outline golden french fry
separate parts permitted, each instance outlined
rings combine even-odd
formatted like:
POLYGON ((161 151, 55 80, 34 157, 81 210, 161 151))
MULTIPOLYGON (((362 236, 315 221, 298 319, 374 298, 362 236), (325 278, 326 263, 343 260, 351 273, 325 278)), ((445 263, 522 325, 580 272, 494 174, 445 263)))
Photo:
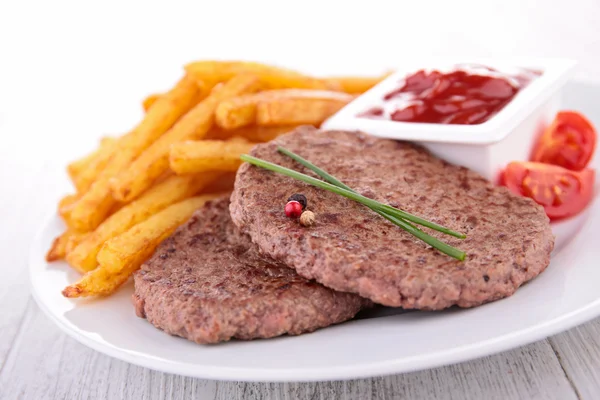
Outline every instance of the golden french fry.
POLYGON ((62 293, 64 297, 71 298, 97 296, 108 296, 114 292, 127 281, 137 268, 133 266, 128 266, 120 273, 116 274, 112 274, 108 271, 99 267, 96 270, 86 273, 80 281, 63 289, 62 293))
POLYGON ((255 98, 260 95, 264 95, 265 92, 261 92, 254 95, 248 95, 236 97, 220 103, 215 110, 215 122, 220 128, 230 130, 254 124, 256 111, 256 102, 255 98))
POLYGON ((280 126, 276 126, 268 127, 258 126, 242 128, 234 131, 237 136, 244 137, 250 141, 259 143, 264 142, 268 142, 274 139, 283 134, 288 133, 292 131, 297 128, 297 125, 284 125, 280 126))
POLYGON ((53 243, 52 243, 50 248, 46 254, 45 258, 47 262, 51 262, 59 260, 64 258, 66 254, 66 246, 68 238, 71 233, 68 229, 62 234, 54 239, 53 243))
POLYGON ((99 267, 88 273, 78 282, 65 288, 62 293, 67 298, 104 295, 110 294, 128 279, 131 274, 137 270, 146 259, 150 257, 160 243, 174 232, 176 228, 190 218, 193 213, 207 201, 219 197, 219 194, 194 197, 172 205, 106 242, 98 254, 99 267))
POLYGON ((282 126, 248 126, 232 130, 213 129, 207 137, 210 140, 226 140, 235 137, 242 137, 251 142, 260 143, 271 141, 281 135, 293 131, 298 125, 284 125, 282 126))
POLYGON ((67 254, 67 262, 72 266, 84 271, 92 271, 97 265, 96 257, 105 242, 122 233, 130 228, 169 206, 196 194, 208 185, 219 178, 221 174, 216 172, 197 175, 171 176, 162 182, 157 184, 144 193, 140 198, 126 205, 110 216, 92 232, 81 241, 77 247, 67 254))
POLYGON ((327 89, 334 90, 339 88, 335 82, 328 82, 302 74, 296 71, 254 62, 228 61, 200 61, 191 63, 185 66, 186 72, 199 80, 204 81, 221 82, 226 81, 241 73, 251 73, 259 77, 266 88, 273 89, 295 88, 302 89, 327 89))
POLYGON ((355 97, 349 95, 344 99, 325 99, 303 98, 297 98, 269 100, 261 102, 257 104, 256 115, 256 121, 258 125, 264 126, 293 125, 310 124, 318 127, 323 122, 342 108, 355 97))
POLYGON ((59 260, 64 259, 67 254, 67 250, 71 249, 73 245, 85 235, 81 233, 75 231, 69 228, 62 234, 54 240, 50 248, 45 257, 46 261, 50 262, 59 260))
POLYGON ((208 171, 236 171, 241 164, 240 155, 247 153, 255 144, 248 141, 242 138, 233 138, 226 141, 210 140, 180 142, 173 145, 170 152, 170 166, 173 171, 178 174, 200 173, 208 171))
POLYGON ((112 272, 119 272, 126 266, 131 264, 140 265, 153 253, 157 245, 173 233, 175 229, 190 218, 192 214, 208 201, 222 196, 223 192, 218 194, 202 195, 190 198, 170 206, 141 223, 134 226, 126 232, 106 242, 98 255, 98 261, 100 265, 112 272))
POLYGON ((73 184, 79 193, 82 193, 88 190, 97 177, 99 173, 106 165, 118 139, 111 137, 105 137, 101 139, 99 148, 93 152, 82 158, 71 163, 67 167, 67 171, 73 184))
POLYGON ((186 140, 201 139, 208 133, 213 125, 215 109, 219 103, 226 99, 246 93, 253 92, 260 88, 260 82, 256 76, 249 74, 241 74, 230 80, 218 90, 212 92, 205 100, 201 102, 182 118, 166 133, 157 140, 132 163, 128 169, 117 176, 111 183, 113 197, 119 201, 127 202, 137 197, 145 190, 165 171, 169 169, 169 152, 172 144, 186 140))
POLYGON ((391 74, 388 73, 381 76, 375 77, 354 77, 350 76, 344 77, 334 77, 326 78, 325 81, 334 85, 337 85, 343 92, 351 94, 361 94, 372 88, 374 86, 391 74))
POLYGON ((143 100, 142 105, 145 112, 149 112, 148 111, 156 101, 160 98, 161 94, 155 93, 156 94, 151 94, 149 95, 143 100))
POLYGON ((58 212, 60 216, 65 220, 67 216, 70 211, 79 198, 79 194, 68 194, 59 200, 58 208, 58 212))
POLYGON ((70 194, 63 197, 59 202, 58 209, 58 213, 68 227, 72 228, 73 226, 70 216, 71 211, 81 196, 78 194, 70 194))
POLYGON ((296 99, 313 99, 337 101, 346 103, 350 101, 353 97, 345 93, 321 90, 295 89, 282 89, 278 90, 269 90, 237 97, 222 101, 215 111, 215 120, 217 125, 224 129, 235 129, 253 124, 256 120, 256 112, 258 104, 265 102, 272 102, 296 99))
POLYGON ((70 163, 67 167, 67 170, 71 178, 73 178, 77 176, 85 170, 100 154, 103 149, 115 143, 118 138, 112 137, 102 137, 99 142, 99 146, 97 149, 83 157, 70 163))
POLYGON ((110 179, 127 169, 134 160, 169 129, 180 117, 188 112, 202 97, 206 91, 206 87, 202 88, 191 78, 186 76, 180 80, 176 86, 167 93, 159 98, 138 126, 128 134, 119 140, 118 149, 112 156, 98 178, 72 209, 70 217, 73 226, 79 231, 85 232, 94 230, 106 217, 115 204, 115 199, 111 196, 110 179))
MULTIPOLYGON (((70 253, 91 233, 76 233, 69 236, 66 242, 65 251, 65 257, 63 258, 67 259, 70 253)), ((80 268, 74 267, 74 268, 80 272, 85 272, 86 270, 80 268)))

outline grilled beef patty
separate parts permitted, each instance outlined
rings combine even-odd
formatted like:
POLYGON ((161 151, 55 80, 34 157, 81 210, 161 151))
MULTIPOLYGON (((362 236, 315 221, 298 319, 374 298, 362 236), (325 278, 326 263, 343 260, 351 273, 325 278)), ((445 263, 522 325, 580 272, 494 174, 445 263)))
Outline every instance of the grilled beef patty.
POLYGON ((313 174, 276 150, 278 145, 285 147, 314 163, 365 196, 404 210, 468 235, 467 239, 461 240, 424 229, 434 236, 466 252, 468 257, 463 263, 440 253, 362 205, 332 193, 245 163, 238 172, 230 207, 232 221, 255 242, 264 253, 296 270, 299 274, 336 290, 356 293, 383 305, 434 310, 452 306, 471 307, 512 295, 517 288, 543 271, 549 262, 554 240, 548 220, 542 208, 530 199, 516 196, 503 187, 497 187, 476 173, 436 158, 425 150, 405 142, 379 139, 358 133, 338 131, 321 132, 313 128, 303 127, 253 149, 251 155, 309 174, 313 174), (294 193, 306 194, 309 209, 316 214, 316 224, 311 228, 302 227, 297 221, 286 217, 283 210, 287 198, 294 193))
POLYGON ((133 297, 137 315, 148 319, 150 323, 170 334, 184 337, 198 343, 216 343, 234 338, 243 339, 266 338, 286 334, 295 335, 308 332, 350 319, 363 307, 371 302, 353 294, 337 292, 301 277, 291 269, 261 256, 248 237, 239 233, 231 222, 228 209, 229 199, 221 199, 207 204, 169 238, 160 245, 153 256, 135 275, 135 293, 133 297))

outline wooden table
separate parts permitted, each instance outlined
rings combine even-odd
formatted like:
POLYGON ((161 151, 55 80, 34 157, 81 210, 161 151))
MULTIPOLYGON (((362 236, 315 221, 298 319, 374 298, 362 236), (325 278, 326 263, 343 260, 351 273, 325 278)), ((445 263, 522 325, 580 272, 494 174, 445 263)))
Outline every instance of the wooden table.
POLYGON ((110 358, 85 347, 63 333, 41 312, 30 295, 28 280, 28 252, 32 237, 65 187, 56 180, 62 175, 62 166, 50 163, 38 163, 37 167, 16 158, 0 160, 0 186, 4 194, 0 197, 0 252, 2 259, 0 266, 0 399, 227 399, 437 399, 562 399, 600 399, 600 319, 542 341, 504 353, 456 365, 400 375, 342 382, 296 383, 262 383, 220 382, 182 377, 153 371, 110 358))

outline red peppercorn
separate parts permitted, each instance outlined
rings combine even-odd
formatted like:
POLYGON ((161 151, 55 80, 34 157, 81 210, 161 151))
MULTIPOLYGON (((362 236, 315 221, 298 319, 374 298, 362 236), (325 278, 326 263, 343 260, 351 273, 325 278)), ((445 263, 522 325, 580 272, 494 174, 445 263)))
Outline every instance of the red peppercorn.
POLYGON ((301 216, 303 209, 302 210, 302 205, 297 201, 288 201, 285 207, 285 213, 287 217, 292 218, 298 218, 301 216))

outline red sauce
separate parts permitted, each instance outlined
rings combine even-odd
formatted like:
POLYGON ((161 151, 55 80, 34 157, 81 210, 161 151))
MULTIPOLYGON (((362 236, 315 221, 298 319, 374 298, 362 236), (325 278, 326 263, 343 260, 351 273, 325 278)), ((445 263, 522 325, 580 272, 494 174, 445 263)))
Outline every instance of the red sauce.
POLYGON ((475 66, 486 73, 474 73, 464 69, 460 69, 447 73, 421 70, 404 79, 401 86, 384 96, 382 106, 374 107, 360 114, 360 117, 379 119, 390 119, 395 121, 448 124, 480 124, 488 120, 509 103, 519 91, 529 83, 533 77, 539 75, 539 72, 533 71, 516 76, 502 75, 497 71, 487 67, 475 66))

